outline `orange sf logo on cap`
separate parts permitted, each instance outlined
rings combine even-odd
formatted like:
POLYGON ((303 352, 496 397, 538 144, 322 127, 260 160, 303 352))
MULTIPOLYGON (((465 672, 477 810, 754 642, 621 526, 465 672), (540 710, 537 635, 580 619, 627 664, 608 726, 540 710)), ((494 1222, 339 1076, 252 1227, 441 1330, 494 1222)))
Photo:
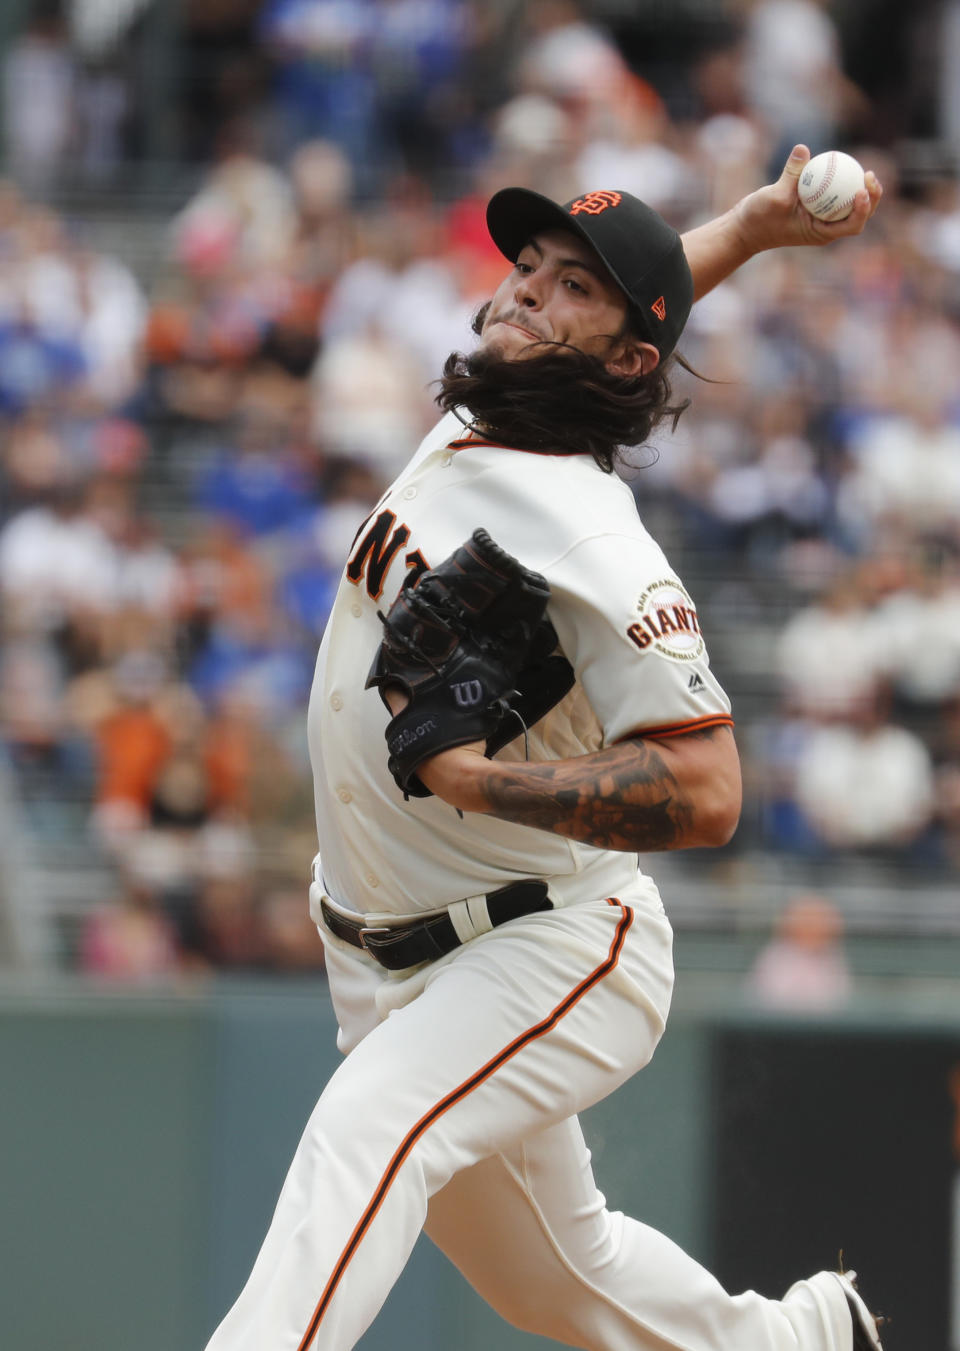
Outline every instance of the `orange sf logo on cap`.
POLYGON ((606 190, 601 190, 588 193, 573 203, 569 209, 569 214, 574 215, 582 213, 597 215, 611 207, 617 207, 623 198, 619 192, 606 190))
POLYGON ((666 317, 666 307, 664 297, 660 296, 656 301, 651 304, 650 308, 657 318, 661 321, 665 321, 666 317))

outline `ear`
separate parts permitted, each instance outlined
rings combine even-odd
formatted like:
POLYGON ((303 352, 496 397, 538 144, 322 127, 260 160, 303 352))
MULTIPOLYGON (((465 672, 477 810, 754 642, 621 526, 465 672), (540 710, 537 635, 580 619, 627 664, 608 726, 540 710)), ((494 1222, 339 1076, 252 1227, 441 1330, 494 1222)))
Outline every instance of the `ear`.
POLYGON ((627 339, 617 353, 606 360, 607 369, 614 374, 629 378, 650 374, 659 364, 659 351, 651 344, 631 339, 627 339))

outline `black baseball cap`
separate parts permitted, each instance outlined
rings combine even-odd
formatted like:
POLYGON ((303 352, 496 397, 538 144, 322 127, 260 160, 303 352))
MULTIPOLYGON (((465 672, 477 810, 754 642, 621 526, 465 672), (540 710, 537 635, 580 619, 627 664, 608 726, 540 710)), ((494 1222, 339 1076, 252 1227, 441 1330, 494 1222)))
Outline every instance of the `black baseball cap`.
POLYGON ((683 330, 693 302, 693 281, 679 234, 653 209, 626 191, 605 190, 589 192, 561 206, 545 196, 524 188, 506 188, 494 194, 487 206, 487 224, 492 239, 503 254, 514 264, 523 248, 536 233, 550 229, 565 228, 582 236, 595 250, 626 297, 640 329, 664 359, 673 350, 683 330))

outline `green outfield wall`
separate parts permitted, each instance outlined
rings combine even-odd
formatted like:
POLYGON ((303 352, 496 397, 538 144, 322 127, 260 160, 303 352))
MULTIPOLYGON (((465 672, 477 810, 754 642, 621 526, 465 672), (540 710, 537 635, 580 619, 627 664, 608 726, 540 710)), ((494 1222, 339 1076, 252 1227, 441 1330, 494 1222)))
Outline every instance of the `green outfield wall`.
MULTIPOLYGON (((322 981, 242 984, 225 982, 156 994, 119 994, 68 981, 47 987, 0 986, 0 1298, 6 1351, 198 1351, 245 1278, 269 1219, 285 1168, 320 1088, 336 1062, 333 1022, 322 981)), ((584 1118, 598 1179, 610 1203, 663 1229, 736 1288, 752 1285, 774 1296, 794 1277, 833 1262, 841 1245, 898 1314, 905 1346, 941 1349, 949 1343, 960 1011, 949 989, 931 1000, 885 997, 883 985, 840 1020, 759 1019, 709 978, 688 979, 654 1064, 584 1118)), ((517 1351, 547 1344, 503 1326, 424 1239, 363 1345, 364 1350, 517 1351)))

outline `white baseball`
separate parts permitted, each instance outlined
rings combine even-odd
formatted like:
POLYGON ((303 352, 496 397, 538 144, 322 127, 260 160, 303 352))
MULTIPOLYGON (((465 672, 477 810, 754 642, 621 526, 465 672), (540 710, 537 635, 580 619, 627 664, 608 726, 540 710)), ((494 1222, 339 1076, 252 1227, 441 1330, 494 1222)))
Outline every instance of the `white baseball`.
POLYGON ((798 185, 798 195, 801 202, 812 215, 824 221, 837 221, 850 214, 856 193, 864 187, 864 170, 855 158, 841 151, 828 151, 812 157, 800 174, 798 185))

